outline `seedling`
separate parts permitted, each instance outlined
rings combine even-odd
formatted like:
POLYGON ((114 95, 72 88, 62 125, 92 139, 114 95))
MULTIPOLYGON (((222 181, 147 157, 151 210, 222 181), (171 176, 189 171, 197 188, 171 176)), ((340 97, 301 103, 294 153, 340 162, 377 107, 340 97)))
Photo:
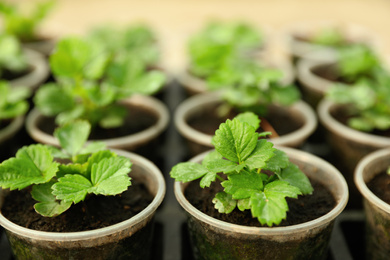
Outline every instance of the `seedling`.
POLYGON ((273 143, 259 137, 266 137, 270 132, 257 133, 256 129, 260 127, 260 121, 257 116, 248 112, 239 115, 232 120, 228 120, 220 125, 212 140, 215 150, 207 154, 201 164, 193 162, 182 162, 172 168, 170 176, 177 181, 189 182, 200 178, 200 188, 209 187, 212 182, 220 179, 223 191, 216 194, 213 200, 214 206, 219 212, 229 214, 237 207, 240 211, 251 210, 252 216, 258 219, 261 224, 270 226, 279 224, 287 216, 288 206, 285 197, 295 198, 303 194, 311 194, 313 190, 310 182, 303 172, 294 164, 290 162, 287 156, 284 152, 273 147, 273 143), (267 175, 265 171, 273 173, 267 175))
POLYGON ((50 83, 43 86, 38 90, 34 100, 35 104, 42 113, 47 116, 55 116, 57 124, 61 125, 76 119, 87 119, 94 127, 98 125, 104 128, 114 128, 122 125, 127 112, 126 108, 120 105, 119 101, 137 93, 147 95, 153 94, 161 88, 165 82, 165 75, 160 71, 145 71, 145 64, 136 57, 127 54, 117 57, 106 49, 101 43, 78 38, 66 38, 59 42, 55 51, 50 57, 50 66, 57 79, 57 83, 50 83))
POLYGON ((31 95, 31 91, 27 88, 21 87, 17 87, 11 88, 7 81, 0 81, 0 124, 2 120, 11 119, 21 115, 23 115, 28 111, 29 105, 26 99, 31 95))
POLYGON ((223 99, 226 104, 220 109, 227 112, 233 108, 241 112, 250 111, 262 116, 267 115, 267 109, 271 103, 286 106, 291 105, 300 99, 300 93, 297 87, 293 85, 284 85, 280 83, 284 74, 279 70, 265 68, 254 61, 248 60, 236 60, 236 62, 228 64, 208 78, 208 85, 210 90, 220 90, 223 94, 223 99))
POLYGON ((37 40, 37 31, 40 24, 52 9, 54 5, 55 1, 53 0, 35 3, 30 13, 23 12, 22 8, 14 4, 3 2, 5 1, 0 2, 0 10, 1 18, 3 22, 4 29, 7 34, 13 35, 23 42, 28 42, 32 41, 37 40))
POLYGON ((213 22, 208 24, 205 28, 189 40, 188 49, 190 60, 190 72, 196 76, 201 78, 205 78, 217 71, 227 63, 231 62, 237 59, 237 57, 247 56, 255 50, 260 48, 262 44, 262 37, 259 31, 247 24, 237 22, 233 23, 213 22))
POLYGON ((332 87, 327 94, 327 98, 338 104, 348 104, 348 116, 350 117, 347 122, 348 125, 353 128, 361 131, 370 132, 376 129, 381 130, 386 130, 390 129, 390 90, 389 86, 390 82, 390 76, 387 71, 382 70, 377 72, 374 79, 363 79, 352 85, 338 84, 332 87))
POLYGON ((54 134, 61 145, 60 149, 46 145, 38 144, 22 147, 13 158, 3 161, 0 165, 0 185, 3 189, 20 190, 32 186, 31 196, 37 203, 33 206, 37 212, 43 216, 52 217, 59 215, 69 209, 72 205, 84 200, 92 194, 109 196, 119 194, 126 190, 131 184, 131 179, 128 175, 131 167, 130 159, 120 156, 109 150, 105 150, 105 144, 96 142, 84 146, 90 132, 91 126, 87 121, 77 121, 72 124, 68 124, 56 129, 54 134))
POLYGON ((152 66, 156 64, 159 58, 159 52, 155 34, 147 25, 138 25, 119 29, 113 26, 104 26, 93 29, 88 38, 93 41, 103 42, 108 50, 118 56, 121 56, 125 54, 134 57, 143 62, 147 66, 152 66))
POLYGON ((343 35, 342 31, 340 29, 331 27, 326 27, 328 28, 324 28, 316 33, 310 37, 310 41, 315 44, 317 44, 334 47, 341 47, 347 45, 347 42, 343 35))
POLYGON ((0 77, 4 79, 5 72, 16 73, 22 72, 27 69, 27 59, 23 52, 19 41, 14 36, 5 34, 0 34, 0 77))

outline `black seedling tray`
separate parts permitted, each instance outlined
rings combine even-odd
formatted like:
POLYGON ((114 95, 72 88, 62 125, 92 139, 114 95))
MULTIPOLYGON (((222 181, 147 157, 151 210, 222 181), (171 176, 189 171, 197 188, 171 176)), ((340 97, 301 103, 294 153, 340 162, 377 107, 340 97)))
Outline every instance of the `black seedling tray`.
MULTIPOLYGON (((155 221, 154 242, 152 250, 152 260, 193 260, 186 223, 186 216, 174 196, 173 187, 174 181, 169 178, 169 172, 172 166, 181 161, 189 159, 188 153, 185 142, 176 130, 173 121, 173 113, 178 104, 183 101, 186 97, 184 90, 179 86, 177 82, 172 82, 161 96, 161 98, 169 107, 171 114, 171 122, 169 127, 162 138, 163 144, 158 151, 162 159, 159 161, 157 166, 162 170, 166 180, 167 189, 165 198, 163 203, 156 213, 155 221)), ((364 259, 364 216, 362 210, 345 210, 336 220, 330 243, 327 260, 333 260, 364 259)), ((14 260, 4 231, 0 226, 0 260, 14 260)), ((326 159, 326 153, 327 149, 326 145, 319 143, 310 143, 310 140, 302 150, 308 150, 326 159)))

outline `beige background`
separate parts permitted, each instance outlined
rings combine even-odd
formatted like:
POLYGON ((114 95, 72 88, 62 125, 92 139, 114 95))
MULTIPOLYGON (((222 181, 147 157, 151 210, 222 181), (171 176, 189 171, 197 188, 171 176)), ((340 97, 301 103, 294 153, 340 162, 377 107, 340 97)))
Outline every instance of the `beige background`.
MULTIPOLYGON (((152 26, 157 33, 164 51, 163 62, 172 72, 182 69, 184 62, 184 45, 188 35, 201 27, 204 22, 212 18, 227 19, 243 19, 259 26, 272 28, 276 33, 281 33, 283 28, 292 23, 302 21, 332 20, 360 24, 379 36, 383 49, 387 53, 390 48, 390 0, 181 0, 145 0, 141 1, 131 0, 58 0, 56 7, 42 26, 42 31, 49 34, 60 36, 68 34, 82 34, 95 25, 108 22, 120 25, 136 22, 144 22, 152 26)), ((26 6, 33 0, 12 0, 26 6)))

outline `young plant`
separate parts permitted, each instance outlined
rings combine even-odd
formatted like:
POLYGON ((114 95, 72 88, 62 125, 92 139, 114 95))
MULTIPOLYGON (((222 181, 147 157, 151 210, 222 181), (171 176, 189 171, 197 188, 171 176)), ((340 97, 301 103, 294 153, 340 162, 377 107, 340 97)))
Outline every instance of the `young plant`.
POLYGON ((190 60, 190 72, 196 76, 204 78, 212 74, 217 71, 227 63, 231 62, 242 56, 246 57, 250 56, 250 53, 262 46, 262 37, 259 31, 247 24, 236 22, 232 23, 216 22, 211 22, 204 29, 190 39, 188 45, 188 49, 190 60))
POLYGON ((119 29, 117 27, 111 26, 99 27, 95 29, 90 33, 89 38, 92 41, 102 42, 110 53, 113 53, 117 56, 128 55, 132 57, 137 57, 137 59, 143 62, 147 67, 155 65, 159 58, 159 51, 155 34, 147 25, 138 25, 119 29))
POLYGON ((23 52, 20 42, 14 36, 5 34, 0 34, 0 78, 4 78, 5 72, 18 73, 23 71, 27 69, 28 65, 27 64, 27 59, 23 52))
POLYGON ((129 159, 116 154, 112 151, 105 149, 104 143, 91 143, 85 146, 91 127, 87 121, 77 121, 72 124, 68 124, 56 129, 55 134, 61 145, 60 149, 46 145, 38 144, 22 147, 13 158, 3 161, 0 165, 0 185, 3 189, 20 190, 32 186, 31 192, 32 198, 38 202, 33 206, 37 212, 43 216, 54 217, 64 212, 74 204, 84 200, 92 194, 108 196, 123 193, 131 184, 131 178, 127 175, 130 171, 131 163, 129 159))
POLYGON ((360 131, 370 132, 376 130, 386 130, 390 129, 390 76, 388 72, 383 70, 378 70, 375 75, 374 79, 363 79, 352 85, 338 84, 332 87, 328 92, 326 97, 338 104, 348 104, 348 119, 347 123, 350 127, 360 131))
POLYGON ((31 95, 31 91, 27 88, 21 87, 12 87, 5 81, 0 81, 0 124, 2 120, 11 119, 23 115, 28 111, 29 105, 26 99, 31 95))
POLYGON ((200 188, 209 187, 216 179, 220 180, 223 191, 216 194, 213 200, 214 206, 219 212, 229 214, 237 207, 240 211, 251 210, 252 216, 258 219, 261 224, 270 226, 279 224, 287 216, 288 206, 285 197, 296 198, 302 194, 311 194, 313 190, 310 182, 303 172, 294 164, 290 162, 287 156, 284 152, 273 147, 273 143, 258 137, 263 137, 269 134, 268 132, 257 133, 256 130, 260 124, 258 117, 252 113, 247 112, 239 115, 235 118, 222 123, 212 139, 212 143, 215 147, 215 151, 211 152, 205 156, 201 164, 193 162, 182 162, 172 168, 170 176, 178 181, 187 182, 200 179, 200 188))
POLYGON ((11 3, 7 3, 3 1, 0 2, 0 13, 4 28, 5 32, 8 34, 13 35, 23 42, 28 42, 32 41, 37 40, 37 31, 39 25, 52 9, 54 5, 55 1, 53 0, 48 1, 40 2, 34 4, 34 8, 28 13, 23 12, 22 8, 11 3))
POLYGON ((279 82, 282 80, 283 73, 276 69, 269 69, 259 65, 256 61, 244 60, 236 60, 236 62, 227 64, 222 68, 206 79, 210 90, 219 90, 223 92, 222 97, 225 103, 221 111, 229 111, 233 108, 241 112, 250 111, 255 113, 263 117, 267 114, 267 109, 270 104, 277 104, 285 106, 291 105, 300 99, 300 93, 297 87, 293 85, 284 85, 279 82))
POLYGON ((328 28, 324 28, 316 33, 310 37, 310 42, 321 45, 329 46, 337 48, 337 47, 341 47, 347 45, 347 42, 343 35, 342 31, 340 29, 332 27, 326 27, 328 28))
POLYGON ((126 54, 117 57, 107 50, 102 43, 78 38, 66 38, 59 42, 55 51, 50 57, 50 66, 58 82, 44 85, 38 90, 34 100, 35 104, 42 113, 47 116, 55 116, 57 124, 61 125, 76 119, 87 119, 94 127, 98 125, 104 128, 114 128, 122 125, 127 112, 126 108, 119 104, 120 100, 127 98, 136 93, 147 95, 153 94, 162 87, 165 81, 165 76, 162 72, 145 70, 145 64, 136 57, 126 54))

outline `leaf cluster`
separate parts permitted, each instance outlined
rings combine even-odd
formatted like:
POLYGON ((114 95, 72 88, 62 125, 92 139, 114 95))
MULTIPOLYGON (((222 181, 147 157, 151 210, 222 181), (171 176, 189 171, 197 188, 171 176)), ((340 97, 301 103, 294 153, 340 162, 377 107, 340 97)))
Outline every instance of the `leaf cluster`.
POLYGON ((233 119, 221 124, 212 140, 215 150, 205 156, 201 164, 193 162, 183 162, 175 165, 169 174, 178 181, 187 182, 199 179, 201 188, 209 187, 211 183, 219 179, 224 190, 216 194, 213 200, 214 206, 220 213, 230 213, 237 207, 240 211, 251 210, 252 216, 258 219, 261 224, 270 226, 274 224, 278 225, 287 216, 288 206, 285 197, 296 198, 302 194, 311 194, 313 189, 307 177, 295 164, 291 163, 284 152, 273 147, 273 143, 258 137, 267 136, 267 132, 259 133, 255 131, 259 127, 260 121, 255 114, 249 112, 241 114, 233 119), (273 172, 267 175, 266 172, 273 172))
POLYGON ((29 42, 37 39, 37 32, 39 24, 45 19, 54 6, 55 2, 54 0, 50 0, 46 1, 42 1, 38 2, 31 6, 29 12, 23 12, 22 7, 10 2, 0 1, 0 13, 3 24, 4 30, 7 34, 13 35, 23 42, 29 42))
POLYGON ((240 22, 233 22, 229 23, 225 22, 215 21, 208 24, 198 33, 191 38, 188 43, 188 51, 190 59, 190 72, 199 77, 206 78, 217 71, 227 63, 231 62, 237 59, 238 57, 247 56, 252 52, 261 47, 262 43, 262 36, 259 31, 248 24, 240 22))
POLYGON ((23 87, 13 87, 12 89, 8 82, 4 81, 0 81, 0 120, 5 119, 11 119, 21 115, 23 115, 28 111, 29 105, 26 99, 31 95, 31 91, 27 88, 23 87))
POLYGON ((334 48, 343 47, 347 45, 347 40, 344 38, 343 33, 339 28, 335 27, 325 27, 313 34, 310 38, 311 43, 327 46, 334 47, 334 48))
POLYGON ((56 129, 54 134, 60 143, 61 149, 41 144, 35 144, 19 149, 15 157, 3 161, 0 165, 0 185, 3 189, 20 190, 32 186, 31 196, 38 202, 34 205, 35 210, 40 214, 47 217, 54 217, 66 211, 70 206, 86 199, 87 195, 91 194, 108 196, 123 193, 131 184, 131 178, 127 175, 130 171, 131 163, 128 158, 118 156, 113 152, 105 149, 104 143, 91 143, 85 146, 91 127, 87 121, 77 121, 72 124, 68 124, 56 129))
POLYGON ((58 82, 44 85, 38 90, 34 100, 35 104, 44 115, 56 117, 56 123, 60 125, 81 118, 89 121, 93 127, 97 125, 106 128, 118 127, 122 125, 127 112, 126 108, 120 105, 120 100, 127 98, 136 93, 147 95, 153 94, 162 87, 166 79, 162 72, 153 70, 147 71, 145 62, 130 53, 123 52, 119 55, 107 48, 105 42, 95 41, 74 37, 70 37, 59 41, 54 52, 50 57, 50 67, 58 82))
POLYGON ((27 69, 27 59, 23 51, 20 43, 16 37, 14 36, 2 33, 0 35, 0 78, 5 71, 16 72, 20 72, 27 69))
POLYGON ((276 104, 284 106, 291 105, 300 99, 300 93, 298 89, 295 85, 284 85, 280 83, 284 74, 280 70, 265 68, 255 61, 249 60, 236 60, 236 61, 225 65, 206 80, 211 91, 218 90, 222 91, 224 101, 231 107, 235 108, 240 111, 250 111, 263 116, 267 113, 267 107, 271 104, 276 104))
POLYGON ((348 116, 350 117, 347 122, 348 125, 353 128, 361 131, 370 132, 376 129, 381 130, 386 130, 390 129, 390 74, 384 70, 376 70, 374 78, 365 78, 352 85, 341 84, 341 83, 334 86, 328 91, 326 97, 338 104, 348 104, 348 116))

